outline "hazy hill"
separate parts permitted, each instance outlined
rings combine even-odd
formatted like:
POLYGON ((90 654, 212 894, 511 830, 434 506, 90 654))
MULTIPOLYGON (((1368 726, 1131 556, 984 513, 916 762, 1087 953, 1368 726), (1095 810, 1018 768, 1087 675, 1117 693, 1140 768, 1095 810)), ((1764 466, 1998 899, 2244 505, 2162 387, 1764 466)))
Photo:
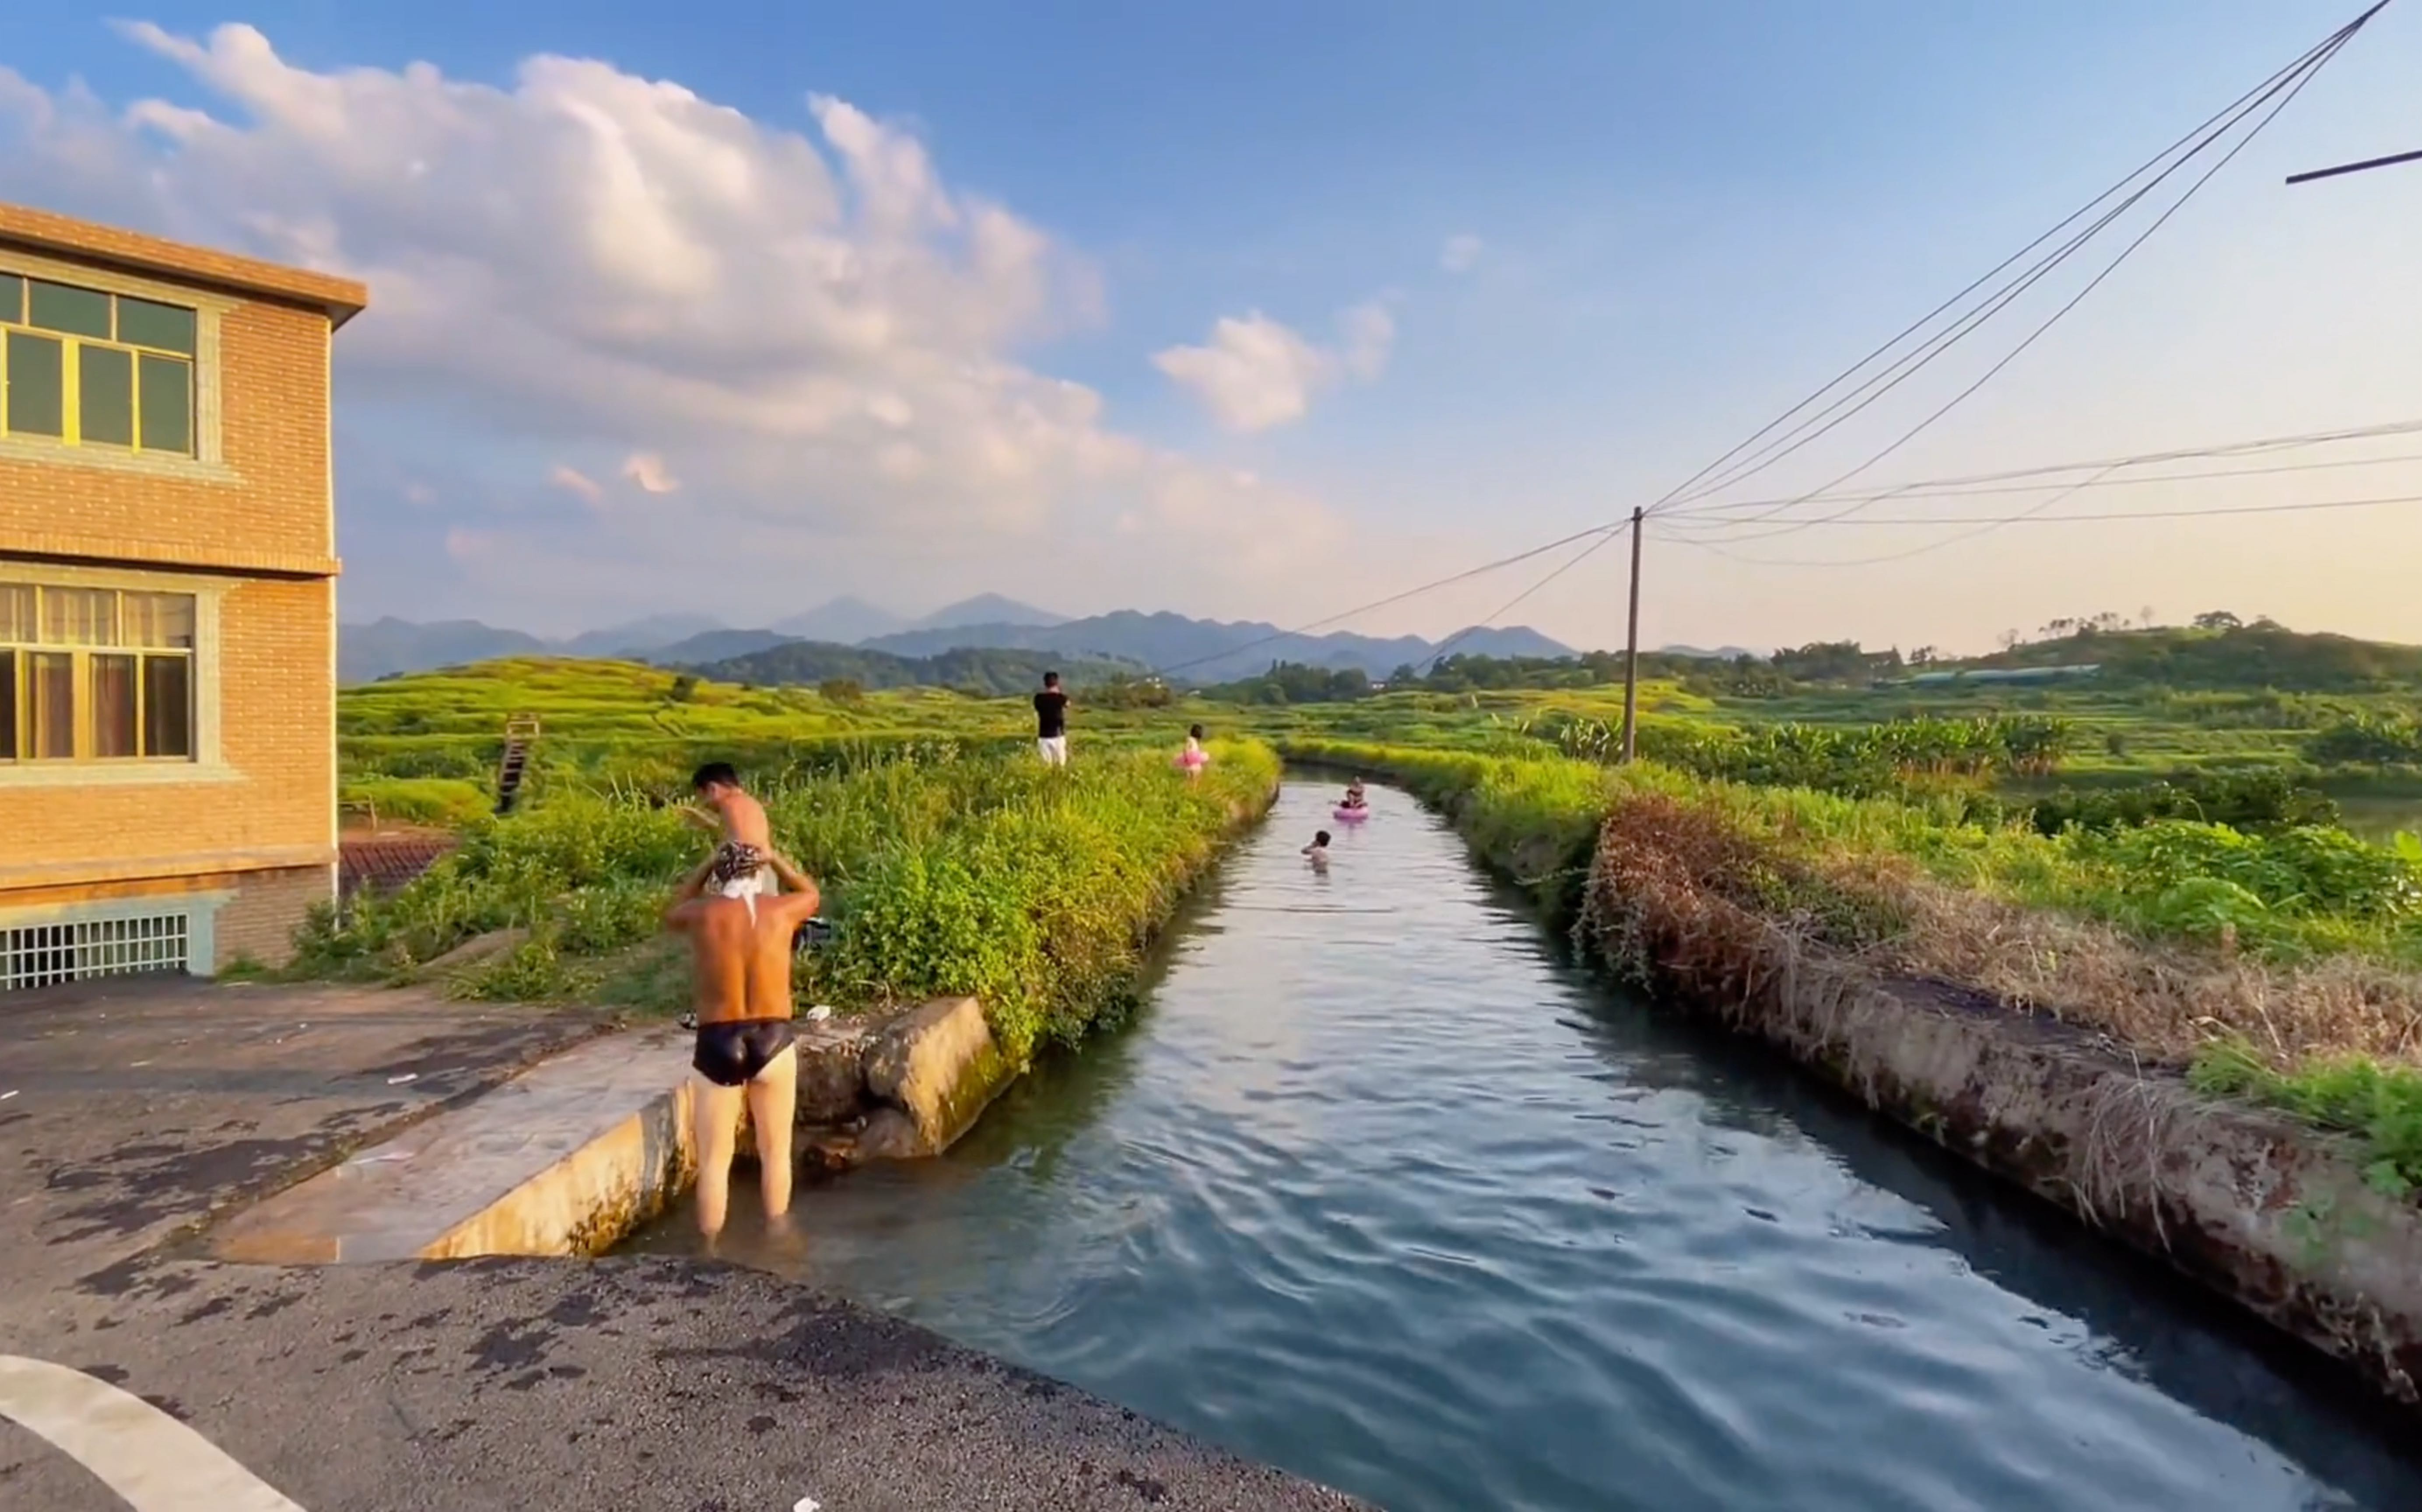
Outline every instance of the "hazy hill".
POLYGON ((791 642, 795 638, 772 629, 733 629, 716 628, 654 649, 633 658, 665 666, 693 666, 750 654, 791 642))
POLYGON ((698 635, 721 628, 720 622, 704 615, 670 614, 651 617, 606 629, 586 632, 550 644, 563 654, 586 657, 626 657, 645 654, 698 635))
MULTIPOLYGON (((1282 636, 1278 626, 1261 622, 1200 621, 1167 612, 1150 614, 1124 610, 1046 626, 992 623, 902 633, 869 640, 866 648, 920 657, 963 647, 984 647, 1107 656, 1167 669, 1181 682, 1217 683, 1263 671, 1276 659, 1334 669, 1355 668, 1381 679, 1401 665, 1427 659, 1438 645, 1416 637, 1381 638, 1339 632, 1317 636, 1282 636)), ((1571 650, 1526 627, 1473 630, 1453 649, 1475 654, 1547 656, 1571 655, 1571 650)))
POLYGON ((1068 622, 1067 618, 995 593, 984 593, 950 605, 897 628, 908 630, 940 630, 965 626, 1004 624, 1023 627, 1054 626, 1068 622))
POLYGON ((927 657, 904 656, 870 649, 818 642, 793 641, 691 669, 713 680, 763 685, 791 684, 814 685, 843 678, 869 689, 923 685, 961 688, 999 696, 1034 690, 1046 670, 1058 670, 1075 686, 1143 672, 1139 665, 1090 657, 1064 658, 1053 654, 995 649, 956 649, 927 657))
MULTIPOLYGON (((1130 610, 1070 621, 997 595, 983 595, 935 612, 917 624, 853 642, 847 631, 900 622, 876 606, 842 598, 766 627, 731 629, 698 616, 663 616, 555 641, 467 620, 421 625, 391 618, 339 629, 339 679, 348 685, 403 671, 422 670, 504 656, 546 654, 637 659, 668 666, 700 667, 794 643, 860 647, 915 660, 969 649, 1031 652, 1075 665, 1079 658, 1128 664, 1131 670, 1167 668, 1180 683, 1213 684, 1259 673, 1278 659, 1338 671, 1354 668, 1376 679, 1432 657, 1439 644, 1415 637, 1376 638, 1340 632, 1310 637, 1282 635, 1278 626, 1255 622, 1224 622, 1130 610), (969 622, 959 616, 977 612, 997 617, 969 622)), ((1468 631, 1452 648, 1457 653, 1502 657, 1569 657, 1571 650, 1524 626, 1468 631)))
POLYGON ((775 621, 770 629, 798 639, 848 645, 909 628, 908 620, 858 598, 843 596, 799 614, 775 621))
POLYGON ((340 626, 338 640, 338 680, 348 686, 397 673, 474 662, 505 656, 542 654, 550 649, 543 640, 523 632, 499 629, 471 620, 417 623, 388 616, 366 625, 340 626))

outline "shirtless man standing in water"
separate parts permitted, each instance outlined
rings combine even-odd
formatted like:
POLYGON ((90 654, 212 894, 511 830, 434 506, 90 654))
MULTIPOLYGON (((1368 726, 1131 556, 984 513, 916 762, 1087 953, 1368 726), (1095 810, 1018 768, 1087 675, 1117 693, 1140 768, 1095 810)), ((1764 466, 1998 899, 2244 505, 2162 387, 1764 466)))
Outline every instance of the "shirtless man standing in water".
POLYGON ((725 1222, 739 1115, 745 1103, 754 1126, 765 1211, 770 1222, 787 1214, 793 1177, 791 1145, 797 1094, 791 976, 794 933, 815 913, 820 900, 817 885, 783 858, 745 845, 726 844, 688 874, 666 915, 667 928, 688 938, 693 959, 697 1023, 693 1095, 699 1221, 704 1236, 714 1240, 725 1222), (783 892, 761 897, 755 885, 759 870, 769 867, 780 878, 783 892))

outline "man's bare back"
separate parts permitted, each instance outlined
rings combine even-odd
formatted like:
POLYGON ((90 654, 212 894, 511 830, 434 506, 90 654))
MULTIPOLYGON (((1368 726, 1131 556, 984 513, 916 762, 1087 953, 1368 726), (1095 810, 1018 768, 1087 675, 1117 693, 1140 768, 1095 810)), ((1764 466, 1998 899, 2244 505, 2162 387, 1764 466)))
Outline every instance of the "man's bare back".
POLYGON ((698 1026, 692 1064, 700 1079, 693 1091, 699 1221, 710 1238, 720 1231, 728 1205, 730 1171, 740 1107, 745 1099, 757 1135, 762 1188, 769 1221, 787 1212, 791 1181, 791 1126, 795 1114, 796 1059, 793 1044, 792 960, 794 933, 816 910, 821 898, 814 882, 777 854, 763 858, 783 883, 783 893, 761 896, 752 886, 758 853, 736 854, 727 844, 689 874, 666 915, 667 927, 690 941, 698 1026))
POLYGON ((720 850, 694 872, 667 915, 668 927, 684 936, 690 942, 694 972, 694 1004, 699 1024, 786 1020, 793 1016, 791 978, 795 931, 816 913, 821 900, 815 884, 782 857, 769 854, 765 860, 783 883, 782 893, 747 898, 719 896, 712 891, 716 869, 726 854, 720 850))

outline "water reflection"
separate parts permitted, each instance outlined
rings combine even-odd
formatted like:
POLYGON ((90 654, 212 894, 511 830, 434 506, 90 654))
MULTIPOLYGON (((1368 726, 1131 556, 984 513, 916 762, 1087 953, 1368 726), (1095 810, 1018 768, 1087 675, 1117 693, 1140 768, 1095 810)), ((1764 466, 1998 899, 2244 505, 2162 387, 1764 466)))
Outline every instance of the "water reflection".
MULTIPOLYGON (((1453 838, 1397 794, 1374 792, 1375 818, 1340 835, 1326 878, 1296 855, 1329 797, 1291 787, 1277 815, 1170 941, 1151 1001, 1130 1030, 1014 1087, 967 1142, 938 1162, 857 1174, 804 1195, 805 1254, 761 1259, 868 1299, 1231 1445, 1399 1507, 2256 1508, 2422 1506, 2422 1477, 2372 1424, 2159 1274, 1696 1020, 1616 998, 1565 964, 1515 901, 1476 875, 1453 838)), ((679 1213, 643 1244, 684 1248, 679 1213)))

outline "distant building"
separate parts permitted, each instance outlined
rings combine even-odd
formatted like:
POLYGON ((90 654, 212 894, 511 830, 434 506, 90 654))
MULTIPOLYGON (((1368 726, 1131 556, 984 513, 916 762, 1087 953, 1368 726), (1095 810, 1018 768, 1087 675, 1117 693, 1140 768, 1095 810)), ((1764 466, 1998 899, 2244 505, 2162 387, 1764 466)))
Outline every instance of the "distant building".
POLYGON ((1877 686, 1933 686, 1980 685, 2038 684, 2072 680, 2098 675, 2100 669, 2099 664, 1993 669, 1970 669, 1919 673, 1902 680, 1880 683, 1877 686))
POLYGON ((336 882, 335 582, 329 365, 332 332, 367 305, 359 284, 0 204, 0 990, 139 969, 213 973, 240 956, 279 961, 309 906, 332 898, 336 882))

